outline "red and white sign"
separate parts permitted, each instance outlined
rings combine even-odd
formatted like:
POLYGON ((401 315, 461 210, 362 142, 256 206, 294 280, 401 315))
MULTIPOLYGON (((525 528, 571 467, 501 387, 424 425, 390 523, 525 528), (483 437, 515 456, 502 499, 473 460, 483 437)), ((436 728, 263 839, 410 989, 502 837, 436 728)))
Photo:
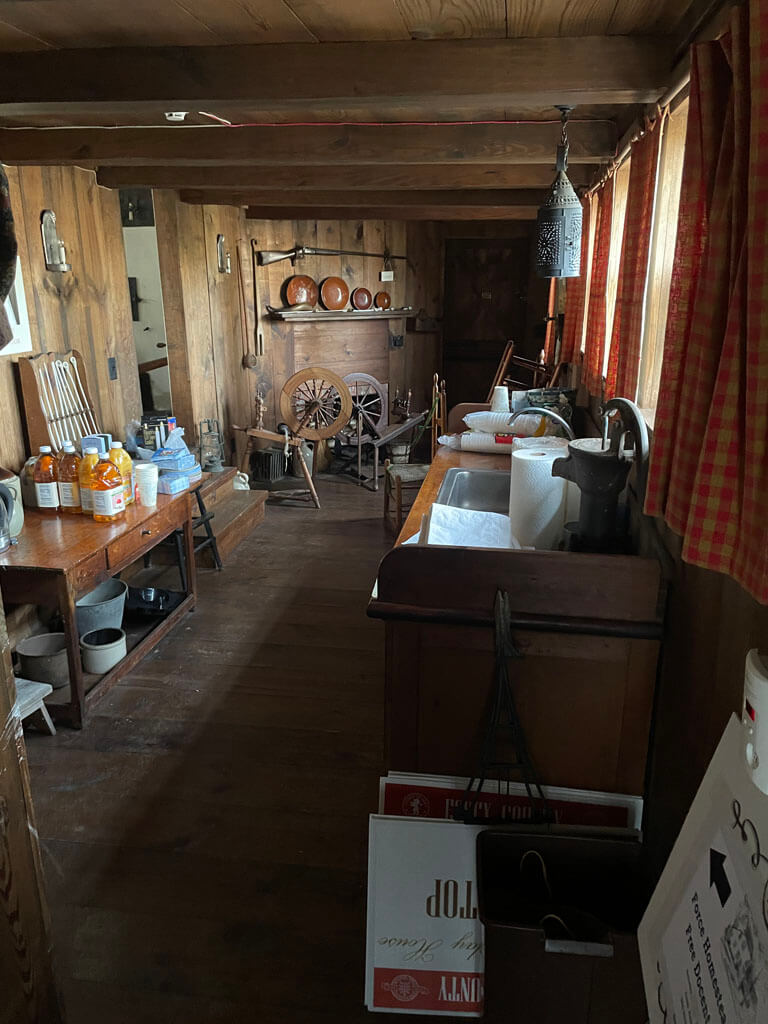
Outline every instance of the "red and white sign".
POLYGON ((366 1006, 373 1011, 478 1017, 483 1013, 484 929, 478 918, 475 843, 480 827, 414 817, 370 816, 366 977, 366 1006))
MULTIPOLYGON (((379 814, 453 820, 455 810, 463 806, 469 779, 423 775, 413 775, 393 772, 380 780, 379 814)), ((543 787, 543 792, 559 824, 640 829, 643 803, 642 797, 557 787, 543 787)), ((478 818, 501 819, 511 822, 524 822, 531 819, 532 807, 523 783, 502 783, 489 779, 477 799, 475 811, 478 818)))

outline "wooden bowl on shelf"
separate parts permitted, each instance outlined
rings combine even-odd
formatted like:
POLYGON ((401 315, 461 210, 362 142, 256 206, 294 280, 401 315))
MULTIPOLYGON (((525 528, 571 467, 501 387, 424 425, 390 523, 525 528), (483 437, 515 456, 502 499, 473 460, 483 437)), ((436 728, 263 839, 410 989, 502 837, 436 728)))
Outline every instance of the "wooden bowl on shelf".
POLYGON ((319 296, 319 288, 314 279, 307 275, 294 275, 285 281, 285 301, 287 306, 294 306, 308 304, 313 307, 317 304, 319 296))
POLYGON ((349 300, 349 289, 346 283, 342 278, 336 277, 328 277, 321 283, 320 290, 320 299, 325 309, 331 311, 337 311, 345 309, 349 300))
POLYGON ((388 310, 391 306, 392 303, 391 296, 387 291, 380 291, 375 294, 374 303, 375 308, 382 310, 388 310))
POLYGON ((356 287, 351 294, 351 303, 354 309, 359 310, 367 310, 371 308, 373 300, 371 292, 366 287, 356 287))

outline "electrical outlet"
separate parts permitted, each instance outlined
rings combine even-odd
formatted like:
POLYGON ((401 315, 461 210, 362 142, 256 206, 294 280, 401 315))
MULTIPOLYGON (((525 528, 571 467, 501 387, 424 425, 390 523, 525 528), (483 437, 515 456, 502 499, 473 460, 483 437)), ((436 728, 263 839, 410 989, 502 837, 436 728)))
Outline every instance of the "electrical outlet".
POLYGON ((390 348, 402 348, 404 345, 404 336, 400 335, 390 334, 390 348))
POLYGON ((117 361, 115 357, 108 357, 108 370, 109 380, 113 381, 118 379, 117 361))
POLYGON ((379 274, 379 278, 380 282, 390 282, 394 281, 395 274, 393 270, 382 270, 379 274))

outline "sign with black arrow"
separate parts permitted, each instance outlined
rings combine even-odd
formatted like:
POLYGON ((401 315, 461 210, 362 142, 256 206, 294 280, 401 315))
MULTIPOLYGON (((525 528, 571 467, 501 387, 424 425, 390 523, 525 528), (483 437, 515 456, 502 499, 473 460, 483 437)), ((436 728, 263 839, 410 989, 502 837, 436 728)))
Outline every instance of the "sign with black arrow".
POLYGON ((710 877, 710 888, 714 885, 717 891, 721 907, 725 907, 731 894, 731 887, 726 874, 724 864, 725 866, 726 856, 717 850, 710 848, 710 869, 709 873, 710 877))

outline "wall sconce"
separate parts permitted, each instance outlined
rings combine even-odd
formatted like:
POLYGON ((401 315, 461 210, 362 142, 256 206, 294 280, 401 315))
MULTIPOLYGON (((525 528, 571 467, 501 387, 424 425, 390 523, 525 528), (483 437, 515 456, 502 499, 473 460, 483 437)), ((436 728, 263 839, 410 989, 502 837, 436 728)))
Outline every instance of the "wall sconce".
POLYGON ((217 257, 218 271, 221 273, 231 274, 231 256, 230 252, 225 250, 225 236, 222 234, 217 234, 217 257))
POLYGON ((560 106, 562 127, 560 143, 557 148, 556 176, 545 199, 538 212, 536 252, 537 272, 540 277, 555 278, 579 277, 580 273, 582 218, 582 208, 580 200, 566 174, 569 149, 566 124, 571 107, 560 106))
POLYGON ((71 266, 67 261, 67 257, 65 245, 58 237, 56 225, 56 216, 53 210, 42 210, 41 219, 41 230, 46 270, 58 272, 67 272, 72 270, 71 266))

